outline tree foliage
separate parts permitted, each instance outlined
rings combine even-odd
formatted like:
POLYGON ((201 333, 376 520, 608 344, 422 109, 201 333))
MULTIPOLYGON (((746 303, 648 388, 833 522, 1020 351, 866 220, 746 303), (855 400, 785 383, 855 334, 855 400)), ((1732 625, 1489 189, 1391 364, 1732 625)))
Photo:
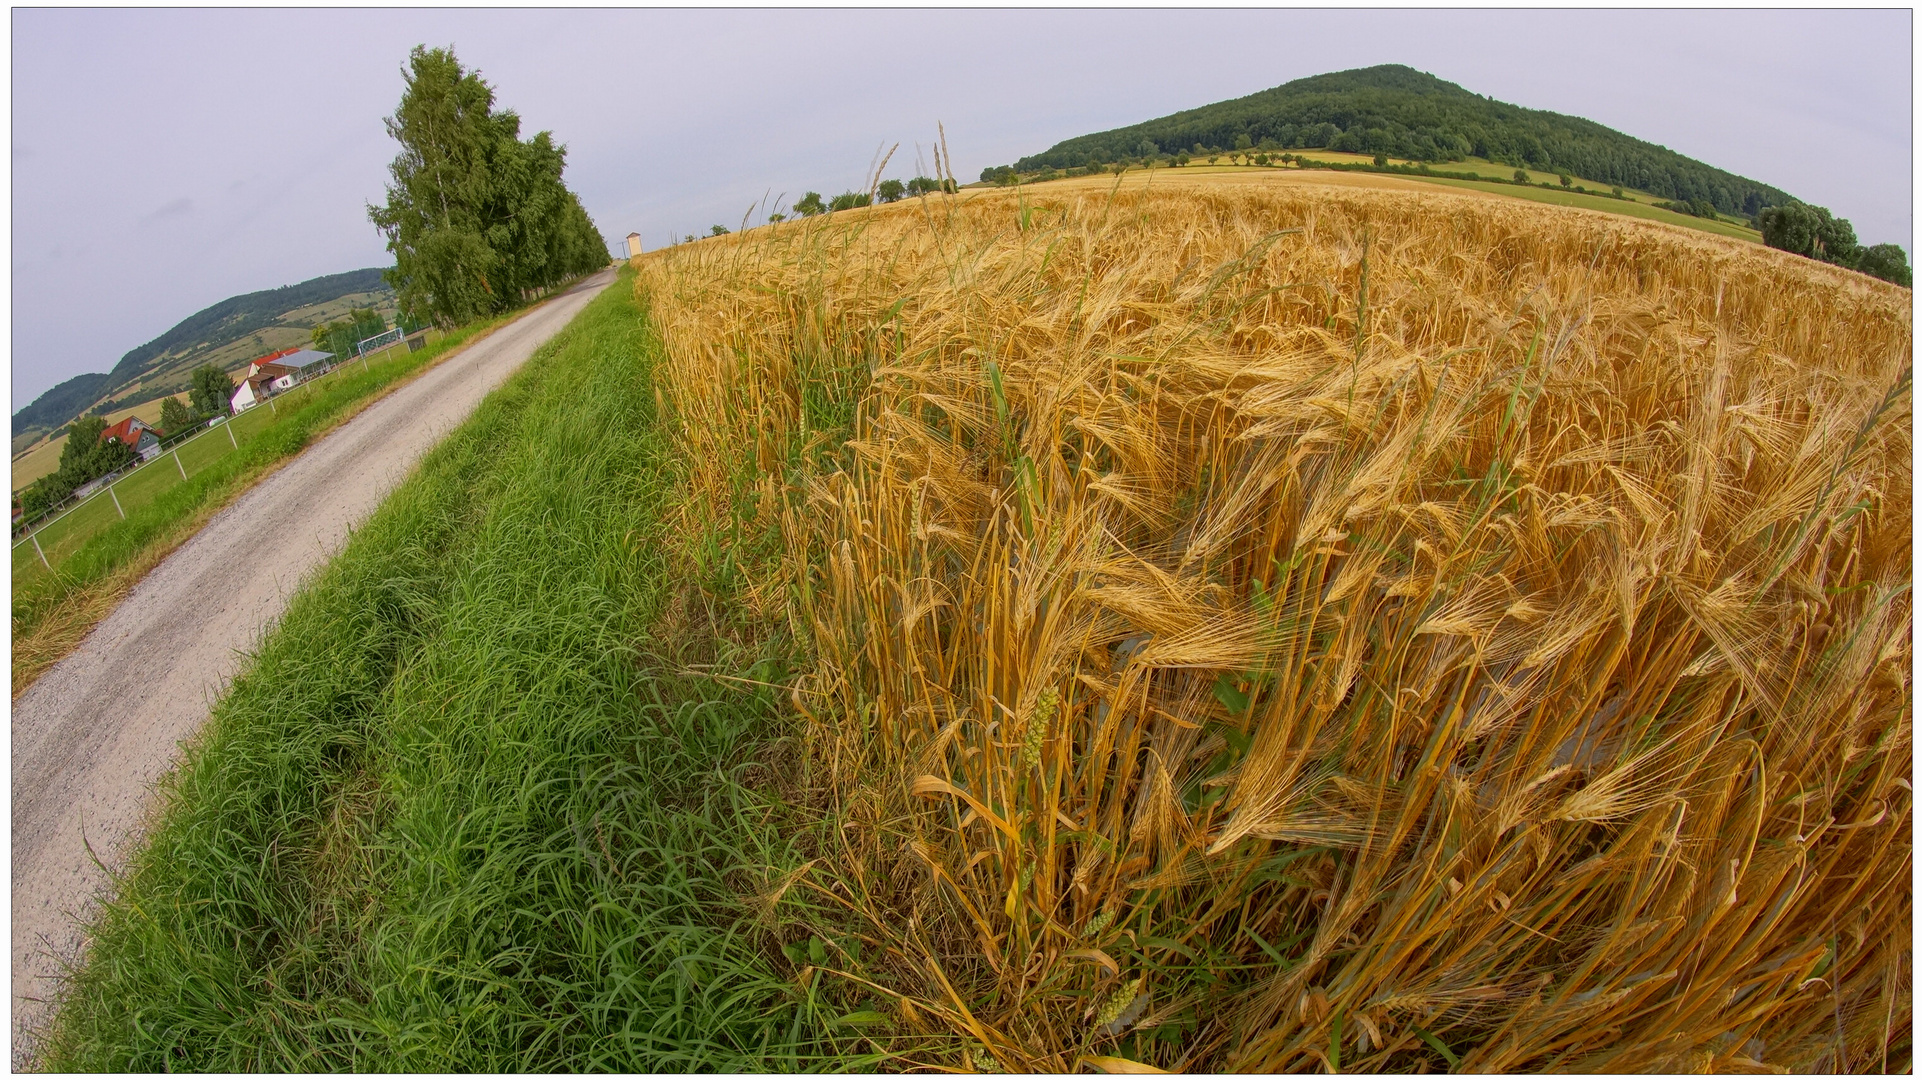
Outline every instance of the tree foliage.
POLYGON ((1765 242, 1771 247, 1857 270, 1906 287, 1913 282, 1904 250, 1893 244, 1879 244, 1865 248, 1860 246, 1851 223, 1847 219, 1835 217, 1827 208, 1796 202, 1768 208, 1758 214, 1756 220, 1765 242))
POLYGON ((1117 161, 1158 151, 1144 147, 1204 145, 1212 154, 1262 143, 1273 149, 1323 148, 1423 162, 1460 161, 1472 155, 1510 165, 1638 188, 1672 200, 1707 199, 1723 212, 1743 216, 1790 200, 1785 192, 1710 166, 1587 120, 1500 103, 1399 64, 1308 77, 1249 96, 1180 112, 1140 124, 1072 139, 1014 163, 1019 172, 1117 161))
POLYGON ((354 309, 347 317, 314 329, 311 335, 312 347, 332 354, 335 358, 345 358, 353 355, 361 341, 381 333, 388 328, 385 320, 376 309, 354 309))
POLYGON ((190 398, 196 412, 207 417, 230 414, 231 408, 231 399, 237 384, 216 365, 206 364, 194 370, 191 375, 190 398))
POLYGON ((793 212, 799 216, 808 217, 820 214, 828 210, 819 192, 809 191, 792 207, 793 212))
POLYGON ((56 472, 37 480, 20 494, 24 515, 31 517, 43 513, 82 485, 115 471, 131 463, 136 455, 133 447, 112 439, 100 438, 107 427, 105 417, 87 414, 77 420, 69 427, 56 472))
POLYGON ((877 189, 877 195, 881 203, 891 203, 899 200, 904 197, 907 192, 906 184, 897 179, 882 180, 877 189))
POLYGON ((194 427, 200 420, 190 408, 177 397, 170 397, 163 399, 159 423, 160 430, 168 437, 178 436, 194 427))
POLYGON ((493 88, 475 71, 464 70, 453 50, 416 46, 410 54, 401 103, 385 125, 402 150, 391 163, 386 205, 368 207, 369 217, 384 235, 397 263, 386 278, 397 289, 402 312, 447 326, 503 311, 526 293, 607 264, 607 245, 562 179, 567 151, 545 131, 521 140, 519 116, 511 110, 496 110, 493 88))

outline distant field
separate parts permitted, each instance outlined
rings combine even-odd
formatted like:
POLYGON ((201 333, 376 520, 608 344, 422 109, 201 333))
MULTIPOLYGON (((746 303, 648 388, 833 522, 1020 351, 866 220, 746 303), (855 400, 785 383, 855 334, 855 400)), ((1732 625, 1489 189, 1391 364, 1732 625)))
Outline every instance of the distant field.
POLYGON ((1410 177, 1424 182, 1512 197, 1537 202, 1605 211, 1704 231, 1761 244, 1761 234, 1755 230, 1720 220, 1711 220, 1672 212, 1641 201, 1628 201, 1573 192, 1510 184, 1483 183, 1442 178, 1410 177))
MULTIPOLYGON (((1157 177, 1170 178, 1180 176, 1234 178, 1258 183, 1268 181, 1325 183, 1346 186, 1408 189, 1410 185, 1442 185, 1465 191, 1519 198, 1527 201, 1602 211, 1698 230, 1758 244, 1762 242, 1759 232, 1739 225, 1678 214, 1652 205, 1655 197, 1643 192, 1625 192, 1629 199, 1491 181, 1486 183, 1412 174, 1361 172, 1336 172, 1288 167, 1237 166, 1230 164, 1207 165, 1205 160, 1175 169, 1154 170, 1157 177)), ((1306 159, 1342 163, 1373 160, 1367 156, 1323 151, 1304 152, 1306 159)), ((1046 182, 1047 188, 1066 183, 1113 183, 1112 173, 1084 178, 1070 178, 1046 182)), ((1493 175, 1496 170, 1507 170, 1500 175, 1513 174, 1511 167, 1483 165, 1476 169, 1493 175)), ((1148 176, 1146 169, 1130 169, 1129 178, 1148 176)), ((1554 180, 1551 174, 1530 173, 1535 178, 1554 180)), ((970 185, 968 190, 993 190, 985 185, 970 185)), ((1464 162, 1444 166, 1452 170, 1464 167, 1464 162)), ((1584 187, 1597 184, 1593 181, 1580 180, 1584 187)))
MULTIPOLYGON (((1600 210, 1678 225, 1760 243, 1761 235, 1755 230, 1723 220, 1708 220, 1661 209, 1654 204, 1668 200, 1644 191, 1624 187, 1622 200, 1610 196, 1611 184, 1582 177, 1572 177, 1573 185, 1584 187, 1597 194, 1519 185, 1508 182, 1515 171, 1514 167, 1481 159, 1434 164, 1436 170, 1473 173, 1489 177, 1492 183, 1482 184, 1441 177, 1406 176, 1411 180, 1511 196, 1537 202, 1600 210)), ((1352 165, 1372 162, 1372 155, 1323 150, 1289 151, 1310 162, 1352 165)), ((1233 165, 1223 153, 1220 162, 1209 166, 1205 155, 1183 169, 1265 172, 1295 172, 1291 166, 1233 165)), ((1525 170, 1532 184, 1558 184, 1560 173, 1525 170)), ((1418 164, 1390 157, 1391 165, 1418 164)))

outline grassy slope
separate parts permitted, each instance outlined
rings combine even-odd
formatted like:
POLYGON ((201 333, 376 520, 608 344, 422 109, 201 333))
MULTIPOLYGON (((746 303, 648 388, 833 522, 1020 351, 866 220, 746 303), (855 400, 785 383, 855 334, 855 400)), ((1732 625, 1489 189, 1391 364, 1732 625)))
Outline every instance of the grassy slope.
MULTIPOLYGON (((216 712, 194 755, 173 781, 164 818, 94 937, 92 959, 62 1015, 48 1064, 70 1069, 732 1070, 857 1063, 823 1054, 813 1000, 768 967, 737 902, 764 867, 788 868, 800 859, 747 781, 774 707, 769 690, 667 675, 658 657, 681 647, 649 632, 672 590, 666 560, 674 469, 648 377, 653 354, 625 275, 430 456, 295 604, 216 712)), ((778 671, 721 656, 750 680, 777 682, 778 671)))
POLYGON ((215 462, 99 531, 65 559, 49 574, 21 564, 32 555, 24 551, 16 558, 12 598, 12 692, 18 694, 48 666, 62 658, 137 580, 189 537, 211 516, 300 450, 466 342, 504 322, 511 316, 459 330, 417 354, 398 350, 364 368, 346 367, 315 386, 325 388, 276 416, 261 433, 215 462))

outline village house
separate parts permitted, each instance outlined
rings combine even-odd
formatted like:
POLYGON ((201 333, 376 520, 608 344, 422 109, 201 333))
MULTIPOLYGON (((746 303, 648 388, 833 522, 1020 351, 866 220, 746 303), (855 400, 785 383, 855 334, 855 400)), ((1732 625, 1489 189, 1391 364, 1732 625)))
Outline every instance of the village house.
POLYGON ((315 367, 324 367, 334 354, 310 349, 289 348, 258 358, 250 364, 248 373, 229 401, 234 412, 239 413, 263 401, 268 397, 291 388, 316 373, 315 367))
POLYGON ((102 442, 114 440, 131 447, 142 460, 151 460, 161 454, 159 434, 137 417, 130 416, 106 428, 99 437, 102 442))

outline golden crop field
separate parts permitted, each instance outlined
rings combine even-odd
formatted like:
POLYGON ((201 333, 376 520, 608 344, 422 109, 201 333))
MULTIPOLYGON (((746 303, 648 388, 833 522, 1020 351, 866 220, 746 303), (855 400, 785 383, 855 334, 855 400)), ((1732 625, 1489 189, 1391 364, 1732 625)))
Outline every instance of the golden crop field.
POLYGON ((969 1064, 1012 1069, 1815 1071, 1911 1067, 1911 323, 1907 290, 1757 246, 1606 215, 1429 191, 1160 179, 1151 186, 1069 185, 931 199, 795 222, 641 256, 637 288, 666 344, 665 393, 706 516, 779 541, 776 556, 752 566, 756 610, 791 627, 811 662, 792 698, 841 845, 763 898, 798 888, 859 916, 874 948, 828 965, 884 1002, 894 1025, 967 1039, 969 1064))

